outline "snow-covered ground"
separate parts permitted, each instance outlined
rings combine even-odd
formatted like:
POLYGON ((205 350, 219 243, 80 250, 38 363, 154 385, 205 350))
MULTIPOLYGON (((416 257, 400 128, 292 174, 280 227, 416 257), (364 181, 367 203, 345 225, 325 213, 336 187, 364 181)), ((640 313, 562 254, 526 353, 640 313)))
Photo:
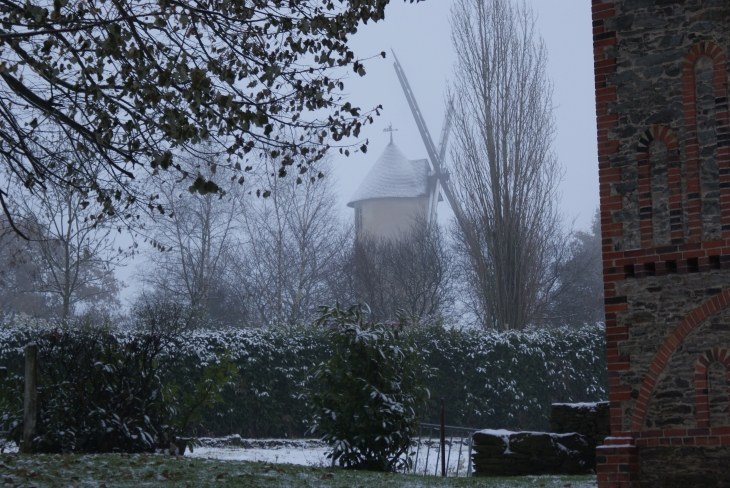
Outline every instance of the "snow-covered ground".
MULTIPOLYGON (((319 441, 308 439, 243 439, 238 436, 231 436, 226 438, 216 439, 205 438, 200 439, 204 446, 195 448, 193 453, 185 453, 192 457, 228 460, 258 461, 308 466, 325 467, 330 465, 331 461, 326 456, 328 452, 327 446, 319 441)), ((418 456, 413 457, 415 469, 408 471, 420 474, 431 474, 440 473, 440 465, 439 444, 437 440, 425 440, 418 445, 418 456)), ((459 458, 459 443, 455 440, 451 446, 447 443, 446 449, 447 469, 450 476, 458 475, 466 477, 467 467, 468 447, 466 443, 461 444, 461 457, 459 458)))
MULTIPOLYGON (((414 467, 410 472, 418 474, 440 475, 441 471, 440 444, 438 440, 422 440, 412 449, 417 453, 413 457, 414 467)), ((449 476, 458 476, 462 477, 467 475, 468 465, 467 459, 469 455, 467 439, 460 440, 454 439, 452 443, 447 439, 445 446, 446 469, 449 476)))
MULTIPOLYGON (((201 438, 203 446, 194 448, 194 452, 185 452, 186 456, 197 458, 287 464, 318 467, 328 467, 331 462, 326 456, 328 450, 327 446, 318 440, 306 439, 244 439, 237 435, 224 438, 201 438)), ((433 475, 440 472, 439 440, 424 440, 418 444, 418 457, 414 457, 417 469, 408 471, 412 473, 433 475)), ((454 439, 449 455, 449 441, 446 446, 447 470, 450 476, 456 475, 458 470, 458 477, 466 476, 467 471, 468 445, 464 442, 461 446, 461 454, 459 458, 459 443, 454 439)), ((569 486, 559 482, 559 476, 529 476, 530 482, 540 482, 540 486, 569 486)), ((593 488, 597 485, 595 481, 572 483, 573 488, 593 488)), ((17 452, 16 445, 6 445, 4 452, 17 452)))
POLYGON ((224 460, 238 460, 255 462, 260 461, 264 462, 323 467, 329 466, 330 462, 326 457, 327 449, 324 444, 316 440, 302 439, 295 440, 285 439, 243 439, 238 436, 232 436, 222 439, 200 439, 204 446, 195 448, 192 453, 186 453, 187 457, 208 458, 224 460))
MULTIPOLYGON (((194 448, 193 452, 186 451, 185 455, 196 458, 274 463, 319 467, 331 466, 331 460, 327 458, 328 448, 324 443, 313 439, 244 439, 237 435, 221 438, 200 438, 202 446, 194 448)), ((424 440, 418 444, 418 456, 413 457, 415 468, 408 471, 412 473, 433 475, 441 469, 438 440, 424 440)), ((468 446, 465 441, 461 446, 461 456, 459 460, 459 444, 455 439, 451 446, 446 445, 447 470, 450 476, 458 475, 466 477, 467 469, 468 446)), ((2 450, 7 453, 18 452, 17 446, 9 442, 2 450)))

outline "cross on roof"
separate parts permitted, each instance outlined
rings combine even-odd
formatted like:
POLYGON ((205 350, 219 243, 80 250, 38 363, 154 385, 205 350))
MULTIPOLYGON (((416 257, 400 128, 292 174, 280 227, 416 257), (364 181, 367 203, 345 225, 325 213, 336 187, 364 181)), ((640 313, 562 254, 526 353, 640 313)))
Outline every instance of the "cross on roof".
POLYGON ((390 123, 388 127, 383 130, 383 132, 389 132, 390 134, 390 143, 393 143, 393 138, 392 133, 398 130, 399 129, 395 129, 392 127, 392 123, 390 123))

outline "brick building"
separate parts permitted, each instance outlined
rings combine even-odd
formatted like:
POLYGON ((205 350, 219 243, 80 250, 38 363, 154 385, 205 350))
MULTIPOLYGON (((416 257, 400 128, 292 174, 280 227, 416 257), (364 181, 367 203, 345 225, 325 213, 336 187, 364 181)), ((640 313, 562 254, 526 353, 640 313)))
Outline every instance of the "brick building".
POLYGON ((726 57, 730 48, 730 2, 726 0, 592 0, 606 320, 612 435, 598 450, 599 487, 730 486, 730 416, 728 412, 730 371, 730 154, 728 118, 728 69, 726 57))

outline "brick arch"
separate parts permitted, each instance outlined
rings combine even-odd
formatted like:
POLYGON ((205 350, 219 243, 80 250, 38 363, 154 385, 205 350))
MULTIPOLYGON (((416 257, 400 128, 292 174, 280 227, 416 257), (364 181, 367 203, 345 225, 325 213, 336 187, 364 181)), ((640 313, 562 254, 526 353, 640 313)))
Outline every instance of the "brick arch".
MULTIPOLYGON (((696 416, 698 428, 710 428, 709 396, 709 367, 715 363, 720 363, 725 366, 728 379, 730 381, 730 353, 728 350, 715 347, 707 351, 700 356, 695 366, 695 380, 696 416)), ((730 395, 730 388, 728 392, 730 395)))
POLYGON ((713 42, 706 41, 695 44, 689 51, 683 62, 682 79, 684 122, 686 133, 686 151, 688 217, 690 242, 699 242, 702 238, 701 191, 699 157, 699 146, 697 134, 697 119, 695 65, 700 58, 709 57, 713 63, 713 79, 715 94, 716 115, 717 155, 720 178, 721 227, 723 238, 730 236, 730 148, 727 137, 729 127, 728 118, 728 85, 726 56, 723 50, 713 42))
POLYGON ((726 289, 704 302, 696 308, 675 328, 655 355, 643 380, 633 412, 630 427, 632 432, 640 432, 643 426, 649 400, 652 396, 658 378, 675 350, 690 332, 706 318, 721 310, 730 306, 730 289, 726 289))
POLYGON ((652 164, 650 153, 651 146, 656 140, 665 143, 667 154, 668 203, 670 218, 670 238, 673 243, 681 243, 684 235, 681 221, 682 205, 680 155, 679 157, 679 143, 675 133, 670 127, 663 125, 654 125, 645 131, 640 138, 637 149, 638 169, 638 195, 641 243, 641 248, 650 248, 655 246, 653 231, 653 222, 654 218, 651 180, 652 164))

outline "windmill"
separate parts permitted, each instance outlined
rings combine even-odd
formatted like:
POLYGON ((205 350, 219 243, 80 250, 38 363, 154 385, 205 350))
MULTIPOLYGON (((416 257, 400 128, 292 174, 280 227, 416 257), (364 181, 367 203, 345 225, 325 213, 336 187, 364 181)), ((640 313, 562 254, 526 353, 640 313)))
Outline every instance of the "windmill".
POLYGON ((434 145, 400 63, 395 57, 395 69, 404 91, 430 159, 409 160, 394 143, 392 125, 383 131, 390 133, 390 142, 373 166, 347 204, 355 210, 355 225, 356 235, 369 235, 377 238, 398 239, 409 234, 413 229, 415 224, 423 219, 428 225, 435 224, 437 215, 437 206, 443 192, 461 225, 464 220, 449 182, 449 174, 443 163, 449 136, 453 114, 453 103, 448 104, 444 125, 442 130, 438 148, 434 145))
POLYGON ((436 209, 440 192, 442 190, 460 226, 464 227, 464 221, 463 214, 449 182, 449 173, 443 162, 445 157, 453 116, 453 100, 449 101, 446 111, 446 114, 440 137, 438 150, 433 142, 418 105, 407 79, 404 71, 392 49, 394 58, 394 67, 428 154, 431 165, 432 184, 430 189, 428 219, 429 223, 436 222, 436 209))

